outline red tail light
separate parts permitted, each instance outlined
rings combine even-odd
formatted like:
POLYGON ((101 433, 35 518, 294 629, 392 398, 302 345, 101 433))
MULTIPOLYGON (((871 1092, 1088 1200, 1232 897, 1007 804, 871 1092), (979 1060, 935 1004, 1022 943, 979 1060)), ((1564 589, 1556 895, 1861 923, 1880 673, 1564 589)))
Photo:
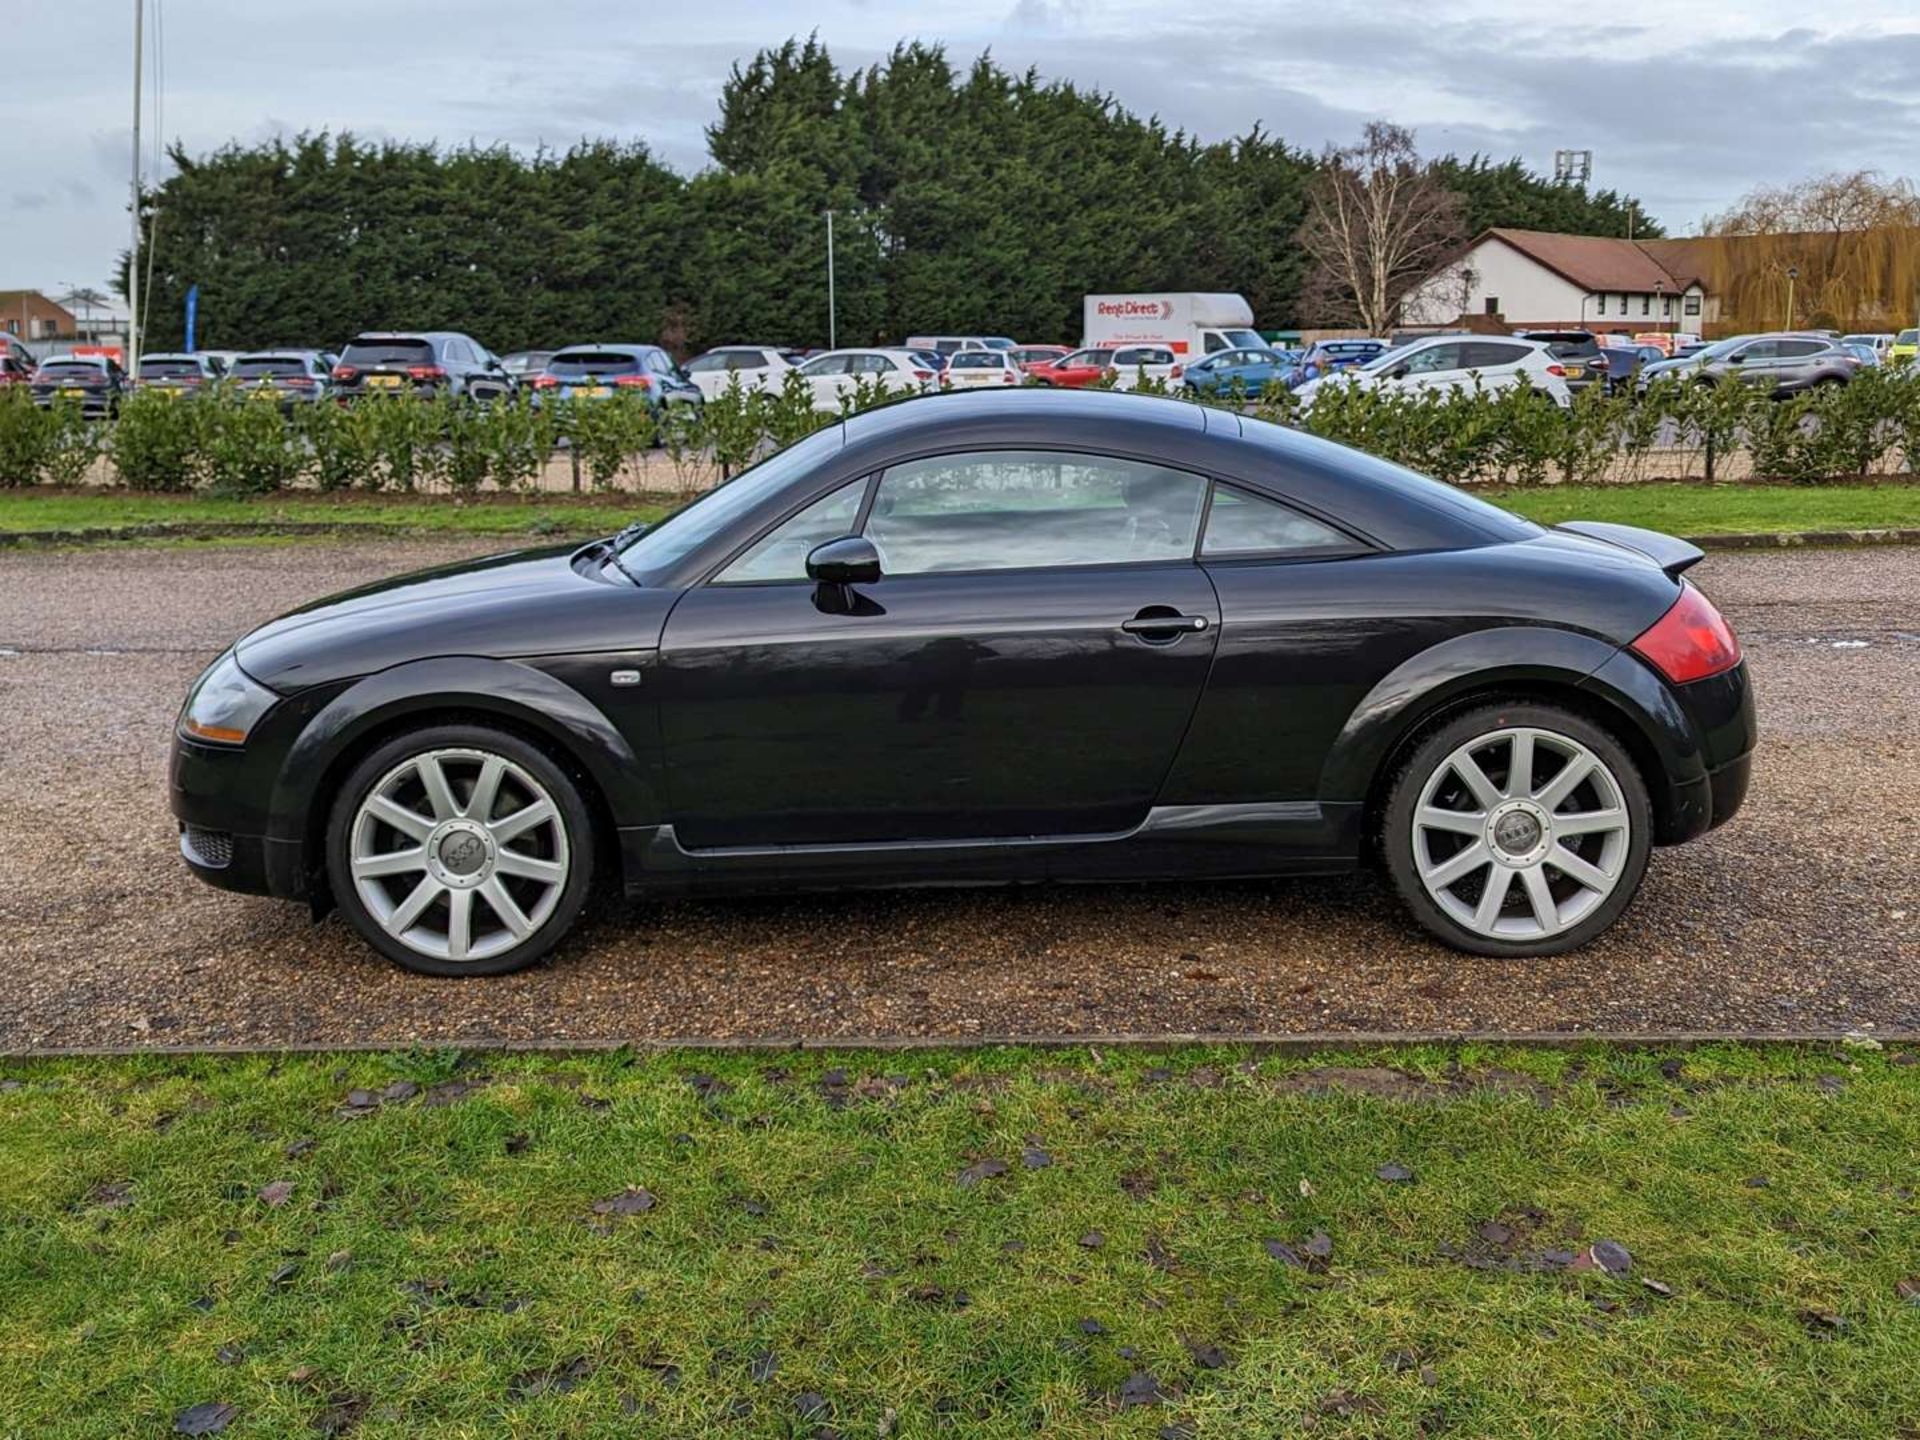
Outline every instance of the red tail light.
POLYGON ((1560 377, 1564 377, 1567 373, 1564 367, 1558 364, 1549 364, 1546 368, 1546 373, 1553 376, 1560 377))
POLYGON ((408 374, 416 380, 437 380, 446 378, 446 371, 439 365, 418 365, 406 367, 408 374))
POLYGON ((1169 374, 1169 379, 1178 379, 1182 377, 1183 373, 1183 367, 1176 363, 1171 368, 1169 374))
POLYGON ((310 377, 304 376, 289 377, 288 383, 295 388, 312 388, 316 382, 310 377))
MULTIPOLYGON (((922 369, 916 369, 912 372, 917 379, 924 382, 935 378, 936 372, 922 369)), ((943 384, 949 383, 943 373, 940 378, 943 384)))
POLYGON ((1631 648, 1675 684, 1683 684, 1725 672, 1741 662, 1741 648, 1731 628, 1709 600, 1690 583, 1682 581, 1682 595, 1660 620, 1634 641, 1631 648))
POLYGON ((544 373, 533 378, 530 383, 534 389, 543 390, 555 388, 561 383, 552 375, 544 373))
POLYGON ((620 375, 613 378, 612 382, 615 386, 627 388, 648 389, 652 383, 650 377, 643 375, 620 375))
POLYGON ((335 381, 350 382, 356 378, 358 371, 356 367, 344 365, 337 365, 332 369, 331 376, 335 381))
POLYGON ((1002 383, 1010 385, 1019 383, 1020 376, 1014 369, 1008 369, 1002 371, 1002 383))

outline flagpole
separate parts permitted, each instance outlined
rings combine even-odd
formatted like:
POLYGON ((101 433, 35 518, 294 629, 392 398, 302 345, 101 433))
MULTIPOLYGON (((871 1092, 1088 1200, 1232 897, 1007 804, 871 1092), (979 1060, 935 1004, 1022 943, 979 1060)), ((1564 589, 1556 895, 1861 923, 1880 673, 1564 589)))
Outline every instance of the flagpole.
POLYGON ((129 374, 138 374, 139 346, 139 269, 141 229, 141 96, 144 0, 133 0, 134 10, 132 162, 131 189, 131 243, 128 272, 128 318, 126 367, 129 374))

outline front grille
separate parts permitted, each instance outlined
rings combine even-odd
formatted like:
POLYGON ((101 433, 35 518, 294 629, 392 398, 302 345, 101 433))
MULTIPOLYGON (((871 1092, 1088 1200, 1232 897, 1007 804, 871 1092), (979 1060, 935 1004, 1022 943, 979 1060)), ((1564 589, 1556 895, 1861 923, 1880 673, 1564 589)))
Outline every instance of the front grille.
POLYGON ((181 849, 188 860, 207 868, 227 868, 233 859, 233 838, 230 833, 204 828, 190 824, 182 824, 181 849))

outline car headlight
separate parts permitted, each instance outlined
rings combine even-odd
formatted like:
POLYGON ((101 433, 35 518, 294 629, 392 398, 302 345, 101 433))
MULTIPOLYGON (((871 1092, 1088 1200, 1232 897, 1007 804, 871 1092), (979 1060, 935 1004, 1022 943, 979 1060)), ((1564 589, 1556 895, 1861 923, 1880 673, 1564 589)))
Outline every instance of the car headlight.
POLYGON ((253 726, 280 697, 245 675, 230 650, 214 662, 195 682, 180 716, 181 732, 194 740, 233 745, 243 744, 253 726))

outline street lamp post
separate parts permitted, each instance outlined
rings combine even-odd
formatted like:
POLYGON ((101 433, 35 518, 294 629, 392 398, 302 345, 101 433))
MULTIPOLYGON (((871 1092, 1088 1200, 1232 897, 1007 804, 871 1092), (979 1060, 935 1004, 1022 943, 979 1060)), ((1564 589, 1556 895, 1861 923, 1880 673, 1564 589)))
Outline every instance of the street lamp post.
POLYGON ((1655 281, 1655 288, 1656 308, 1658 312, 1658 321, 1670 329, 1665 308, 1666 300, 1663 281, 1655 281))
POLYGON ((837 349, 837 315, 835 283, 834 242, 834 210, 828 209, 825 213, 827 245, 827 271, 829 310, 829 349, 837 349))
POLYGON ((144 0, 134 0, 133 96, 131 207, 131 243, 129 253, 128 282, 129 312, 125 364, 129 374, 138 374, 139 328, 139 279, 141 220, 141 175, 140 156, 141 86, 144 0))
POLYGON ((1793 329, 1794 306, 1794 287, 1799 271, 1798 265, 1789 265, 1786 271, 1788 282, 1786 304, 1786 318, 1783 329, 1789 330, 1793 329))

